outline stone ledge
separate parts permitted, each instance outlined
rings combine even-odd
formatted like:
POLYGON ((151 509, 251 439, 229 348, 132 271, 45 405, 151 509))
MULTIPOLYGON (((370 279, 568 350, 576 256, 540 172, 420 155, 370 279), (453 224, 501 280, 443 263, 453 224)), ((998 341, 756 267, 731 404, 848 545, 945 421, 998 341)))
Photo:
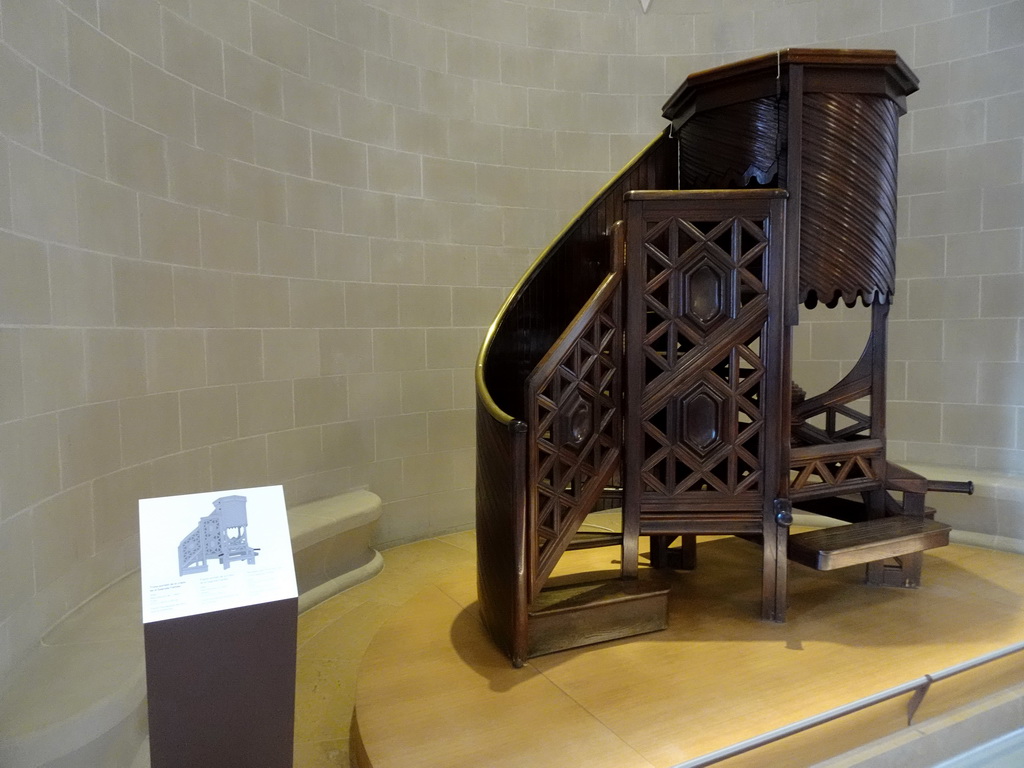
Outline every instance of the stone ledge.
POLYGON ((354 585, 371 577, 383 568, 383 559, 370 545, 373 528, 381 513, 381 500, 376 494, 363 490, 351 492, 290 508, 288 514, 297 581, 300 595, 299 610, 303 611, 354 585))
POLYGON ((143 705, 145 694, 145 674, 141 622, 141 597, 139 575, 137 571, 116 582, 73 611, 43 638, 39 646, 5 679, 0 700, 0 764, 8 768, 46 766, 89 747, 100 736, 117 731, 119 726, 132 718, 143 705))
POLYGON ((1024 717, 1024 686, 1018 685, 925 721, 826 761, 817 764, 812 768, 928 768, 1020 730, 1024 717))
POLYGON ((933 492, 928 494, 927 504, 936 508, 936 520, 950 525, 954 530, 951 538, 955 542, 1005 551, 1024 553, 1024 477, 968 468, 915 464, 904 464, 907 468, 932 480, 971 480, 974 485, 974 495, 933 492))
POLYGON ((287 512, 293 551, 299 551, 338 534, 376 522, 381 513, 381 499, 374 493, 364 490, 358 490, 288 508, 287 512))

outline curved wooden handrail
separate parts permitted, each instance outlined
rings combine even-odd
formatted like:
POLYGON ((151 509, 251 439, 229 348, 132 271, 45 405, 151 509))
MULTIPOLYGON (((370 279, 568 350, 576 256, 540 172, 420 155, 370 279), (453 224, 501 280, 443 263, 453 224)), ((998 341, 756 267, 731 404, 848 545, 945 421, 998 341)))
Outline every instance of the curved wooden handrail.
POLYGON ((608 272, 608 240, 610 228, 621 216, 623 194, 634 189, 656 189, 676 185, 676 146, 665 130, 640 152, 590 200, 542 253, 519 281, 501 307, 486 334, 478 356, 475 371, 476 388, 479 401, 492 418, 506 424, 523 415, 522 403, 514 395, 524 391, 526 378, 588 300, 608 272), (502 366, 500 388, 494 382, 495 356, 506 358, 497 363, 502 366), (517 359, 511 359, 514 351, 523 355, 517 359), (533 311, 541 307, 542 317, 533 311))

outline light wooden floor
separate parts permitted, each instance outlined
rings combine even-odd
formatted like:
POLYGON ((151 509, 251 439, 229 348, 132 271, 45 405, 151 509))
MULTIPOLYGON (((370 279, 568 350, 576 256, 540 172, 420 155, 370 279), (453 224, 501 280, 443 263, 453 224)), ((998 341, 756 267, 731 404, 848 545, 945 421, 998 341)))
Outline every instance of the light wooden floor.
MULTIPOLYGON (((923 588, 914 591, 865 587, 858 568, 825 574, 792 565, 789 622, 780 626, 759 621, 760 549, 733 538, 702 541, 697 571, 674 574, 668 631, 538 658, 517 671, 491 646, 475 617, 474 535, 469 531, 385 551, 385 572, 300 616, 295 768, 347 766, 350 717, 358 695, 360 732, 375 768, 398 766, 591 766, 663 768, 1017 642, 1024 639, 1024 557, 957 545, 927 553, 923 588)), ((908 696, 723 765, 727 766, 808 765, 904 726, 908 696)), ((917 722, 1024 679, 1024 660, 1013 660, 933 686, 918 714, 917 722)), ((570 553, 562 571, 610 567, 614 549, 570 553)))
POLYGON ((413 543, 384 551, 385 569, 374 578, 342 593, 300 615, 299 621, 294 768, 348 768, 349 733, 359 664, 376 633, 388 620, 401 615, 400 608, 429 585, 455 578, 475 578, 475 539, 472 531, 413 543))

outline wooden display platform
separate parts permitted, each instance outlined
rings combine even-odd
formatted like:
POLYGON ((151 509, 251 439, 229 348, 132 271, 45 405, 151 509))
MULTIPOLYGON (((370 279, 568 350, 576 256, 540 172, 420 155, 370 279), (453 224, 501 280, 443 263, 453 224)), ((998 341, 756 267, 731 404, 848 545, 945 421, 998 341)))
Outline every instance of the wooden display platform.
MULTIPOLYGON (((538 657, 516 670, 486 635, 478 619, 474 571, 469 566, 428 585, 380 630, 363 658, 358 679, 352 738, 353 764, 366 768, 429 766, 666 768, 1024 640, 1024 556, 957 545, 927 552, 924 585, 913 590, 864 586, 862 566, 823 573, 791 564, 789 619, 785 625, 760 621, 760 548, 736 538, 700 539, 696 571, 670 573, 668 630, 538 657)), ((810 765, 907 726, 909 694, 725 762, 721 766, 810 765)), ((1024 657, 1020 654, 933 685, 915 716, 916 723, 1024 680, 1024 657)), ((617 567, 615 548, 568 552, 556 573, 617 567)))

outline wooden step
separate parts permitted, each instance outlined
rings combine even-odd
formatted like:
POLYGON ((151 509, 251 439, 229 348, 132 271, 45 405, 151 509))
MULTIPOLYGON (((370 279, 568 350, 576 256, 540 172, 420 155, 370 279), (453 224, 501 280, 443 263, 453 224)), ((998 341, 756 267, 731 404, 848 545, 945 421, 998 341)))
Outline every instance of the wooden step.
POLYGON ((949 541, 950 526, 925 518, 896 516, 815 530, 789 536, 788 559, 818 570, 828 570, 886 559, 947 545, 949 541))
MULTIPOLYGON (((869 510, 863 501, 839 497, 828 497, 797 501, 793 503, 794 511, 808 512, 844 521, 848 523, 863 522, 868 520, 869 510)), ((924 517, 933 518, 936 511, 934 507, 926 506, 924 510, 924 517)))
POLYGON ((667 628, 667 601, 669 589, 657 582, 617 579, 545 588, 531 607, 528 619, 529 646, 527 656, 531 657, 619 638, 661 630, 667 628))
POLYGON ((622 542, 622 534, 617 532, 605 531, 578 531, 570 542, 566 549, 573 550, 596 548, 611 546, 621 546, 622 542))

